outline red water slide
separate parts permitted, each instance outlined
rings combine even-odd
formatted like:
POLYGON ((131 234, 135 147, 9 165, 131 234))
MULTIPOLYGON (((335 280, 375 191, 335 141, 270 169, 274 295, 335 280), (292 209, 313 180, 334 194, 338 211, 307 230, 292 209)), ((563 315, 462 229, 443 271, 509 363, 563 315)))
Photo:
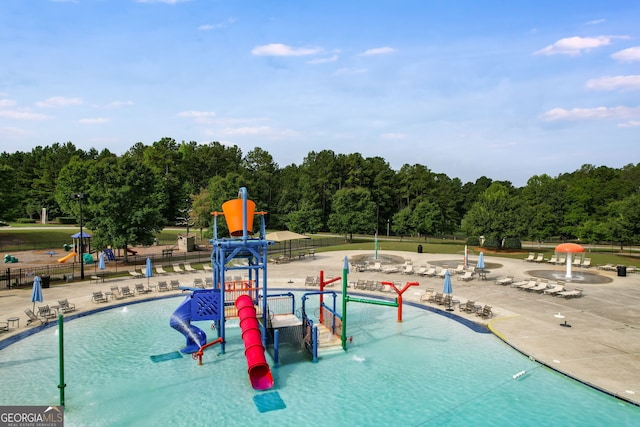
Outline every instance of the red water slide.
POLYGON ((266 390, 271 388, 274 384, 272 374, 265 358, 265 350, 261 338, 261 334, 253 302, 248 295, 241 295, 236 299, 235 303, 240 321, 240 326, 245 349, 245 355, 248 365, 248 375, 253 388, 257 390, 266 390))

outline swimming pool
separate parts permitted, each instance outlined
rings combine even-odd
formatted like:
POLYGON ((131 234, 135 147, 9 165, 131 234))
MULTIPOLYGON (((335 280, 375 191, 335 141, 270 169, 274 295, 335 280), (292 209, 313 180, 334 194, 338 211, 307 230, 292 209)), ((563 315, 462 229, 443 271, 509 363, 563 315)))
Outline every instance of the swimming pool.
MULTIPOLYGON (((276 387, 266 392, 255 392, 249 383, 240 332, 236 322, 230 321, 227 330, 226 354, 219 356, 216 346, 206 351, 201 367, 189 356, 153 364, 149 357, 179 350, 184 344, 184 337, 168 326, 169 318, 182 299, 172 298, 121 307, 65 322, 66 403, 65 426, 148 425, 359 425, 619 425, 637 425, 640 408, 606 395, 556 373, 519 354, 492 335, 474 332, 463 325, 431 312, 405 305, 402 325, 396 322, 396 309, 386 307, 350 303, 348 333, 354 339, 347 352, 325 356, 316 364, 305 361, 272 367, 276 387), (516 379, 512 376, 522 371, 527 373, 516 379)), ((58 365, 56 328, 49 328, 0 351, 0 375, 5 393, 0 394, 0 405, 45 405, 58 403, 58 365)), ((200 327, 208 333, 210 341, 216 336, 206 321, 200 327)))

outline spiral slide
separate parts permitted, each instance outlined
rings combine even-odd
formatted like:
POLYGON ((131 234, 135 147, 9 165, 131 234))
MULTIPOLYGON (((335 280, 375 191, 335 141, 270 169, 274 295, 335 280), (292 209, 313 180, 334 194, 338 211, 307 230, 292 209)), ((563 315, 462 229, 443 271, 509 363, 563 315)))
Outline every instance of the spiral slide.
POLYGON ((188 296, 178 308, 173 313, 170 320, 170 326, 184 335, 186 339, 186 346, 180 351, 183 353, 193 353, 199 350, 202 346, 206 344, 206 334, 201 329, 190 323, 192 319, 191 314, 191 296, 188 296))
POLYGON ((265 350, 262 344, 261 335, 254 305, 252 299, 247 295, 242 295, 236 299, 235 303, 240 321, 240 327, 245 348, 245 356, 247 360, 249 377, 252 387, 256 390, 266 390, 271 388, 274 384, 272 374, 265 358, 265 350))
POLYGON ((73 251, 63 257, 59 258, 57 261, 57 262, 62 263, 64 263, 71 258, 72 258, 77 255, 77 253, 73 251))

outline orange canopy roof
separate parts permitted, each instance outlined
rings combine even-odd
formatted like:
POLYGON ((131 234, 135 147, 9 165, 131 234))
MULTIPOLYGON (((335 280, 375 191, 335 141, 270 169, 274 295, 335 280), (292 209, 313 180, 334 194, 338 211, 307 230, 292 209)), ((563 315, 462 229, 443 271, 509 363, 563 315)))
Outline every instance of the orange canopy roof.
POLYGON ((557 252, 574 253, 579 252, 583 252, 585 251, 583 247, 581 245, 573 243, 563 243, 556 246, 555 251, 557 252))

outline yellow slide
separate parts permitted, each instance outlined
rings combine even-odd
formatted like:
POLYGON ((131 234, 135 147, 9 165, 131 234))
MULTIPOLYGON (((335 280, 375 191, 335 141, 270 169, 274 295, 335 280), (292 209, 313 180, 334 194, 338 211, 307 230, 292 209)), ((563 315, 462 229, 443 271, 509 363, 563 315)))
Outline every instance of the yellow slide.
POLYGON ((73 251, 63 257, 58 259, 57 261, 60 263, 64 263, 71 258, 77 255, 77 253, 73 251))

